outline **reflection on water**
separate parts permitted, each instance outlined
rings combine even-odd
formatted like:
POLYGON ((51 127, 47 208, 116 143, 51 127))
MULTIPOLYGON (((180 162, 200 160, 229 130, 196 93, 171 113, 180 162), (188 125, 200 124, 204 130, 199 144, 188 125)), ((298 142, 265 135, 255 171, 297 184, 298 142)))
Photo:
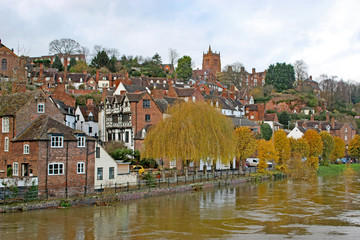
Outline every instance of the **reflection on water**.
POLYGON ((139 200, 134 202, 122 203, 107 207, 89 207, 69 209, 59 209, 35 211, 0 215, 0 239, 149 239, 257 239, 261 238, 270 239, 358 239, 360 232, 360 177, 348 177, 320 178, 312 182, 297 182, 287 181, 265 182, 253 185, 247 184, 232 188, 172 195, 139 200))

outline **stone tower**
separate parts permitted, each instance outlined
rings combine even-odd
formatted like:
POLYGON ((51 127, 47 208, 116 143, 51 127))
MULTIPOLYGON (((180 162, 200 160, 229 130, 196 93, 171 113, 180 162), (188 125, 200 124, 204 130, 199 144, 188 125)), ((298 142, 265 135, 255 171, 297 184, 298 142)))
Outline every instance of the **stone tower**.
POLYGON ((215 75, 217 72, 221 72, 221 65, 220 56, 220 52, 218 53, 214 52, 214 54, 211 49, 211 47, 209 44, 209 49, 207 53, 203 53, 203 57, 202 70, 207 72, 207 73, 211 75, 215 75))

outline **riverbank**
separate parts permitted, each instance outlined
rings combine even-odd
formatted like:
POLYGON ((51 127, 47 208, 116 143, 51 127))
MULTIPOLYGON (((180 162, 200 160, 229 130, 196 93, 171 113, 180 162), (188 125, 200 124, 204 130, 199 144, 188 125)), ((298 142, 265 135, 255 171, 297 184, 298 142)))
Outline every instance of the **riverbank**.
POLYGON ((356 173, 360 173, 360 164, 358 163, 354 164, 333 164, 326 166, 319 166, 318 172, 318 176, 336 176, 344 174, 347 170, 347 168, 353 169, 352 170, 356 173))
POLYGON ((85 197, 75 197, 64 199, 52 199, 23 203, 17 203, 0 206, 0 213, 18 212, 51 208, 77 207, 95 205, 101 206, 104 205, 108 205, 117 202, 127 201, 139 199, 176 193, 181 193, 185 192, 206 190, 242 184, 249 182, 253 182, 266 181, 272 179, 282 178, 286 176, 278 172, 262 175, 256 173, 249 176, 237 178, 226 178, 213 181, 207 181, 162 188, 150 188, 145 190, 115 193, 112 191, 104 191, 98 194, 85 197))

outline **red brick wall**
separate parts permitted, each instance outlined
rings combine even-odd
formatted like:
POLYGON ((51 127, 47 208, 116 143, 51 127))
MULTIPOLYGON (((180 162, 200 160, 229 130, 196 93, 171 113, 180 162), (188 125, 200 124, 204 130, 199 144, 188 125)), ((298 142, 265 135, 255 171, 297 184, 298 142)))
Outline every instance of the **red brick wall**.
POLYGON ((24 73, 24 69, 22 66, 20 58, 13 53, 12 51, 5 47, 1 47, 0 50, 0 74, 10 77, 24 77, 25 71, 24 73), (6 70, 2 70, 2 68, 1 64, 3 59, 6 59, 7 61, 7 68, 6 70), (17 68, 20 66, 21 66, 20 71, 20 73, 18 69, 18 76, 15 76, 14 73, 13 69, 17 68))
POLYGON ((70 96, 70 95, 65 92, 65 84, 63 83, 58 83, 58 84, 55 90, 52 94, 52 95, 54 98, 59 100, 63 102, 67 105, 75 108, 76 100, 70 96))

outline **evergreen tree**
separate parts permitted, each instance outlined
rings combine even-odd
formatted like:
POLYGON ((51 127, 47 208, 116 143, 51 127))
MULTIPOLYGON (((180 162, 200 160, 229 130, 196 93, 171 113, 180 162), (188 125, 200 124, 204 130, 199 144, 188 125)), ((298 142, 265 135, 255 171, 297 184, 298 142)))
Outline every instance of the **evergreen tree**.
POLYGON ((71 68, 76 65, 76 60, 73 56, 70 60, 70 62, 68 66, 67 67, 67 71, 70 71, 71 68))
POLYGON ((284 90, 293 88, 293 85, 295 81, 295 73, 294 68, 291 64, 281 63, 276 63, 276 65, 270 65, 267 71, 265 80, 267 85, 273 85, 279 93, 280 92, 284 90))
POLYGON ((261 134, 261 138, 266 140, 270 140, 272 136, 272 130, 269 124, 265 123, 266 124, 261 124, 260 127, 261 134))
POLYGON ((63 64, 61 62, 60 58, 57 56, 56 56, 54 61, 52 65, 52 68, 54 68, 58 69, 59 72, 63 71, 63 64))
POLYGON ((182 78, 186 83, 192 76, 191 57, 187 56, 184 56, 178 60, 178 65, 176 71, 178 78, 182 78))
POLYGON ((103 49, 100 53, 99 51, 96 56, 92 59, 91 64, 94 67, 98 68, 98 69, 102 67, 108 67, 110 59, 109 58, 107 54, 103 49))
POLYGON ((285 128, 288 128, 289 123, 290 119, 290 115, 285 111, 284 111, 280 113, 278 117, 279 121, 279 123, 283 124, 285 128))

